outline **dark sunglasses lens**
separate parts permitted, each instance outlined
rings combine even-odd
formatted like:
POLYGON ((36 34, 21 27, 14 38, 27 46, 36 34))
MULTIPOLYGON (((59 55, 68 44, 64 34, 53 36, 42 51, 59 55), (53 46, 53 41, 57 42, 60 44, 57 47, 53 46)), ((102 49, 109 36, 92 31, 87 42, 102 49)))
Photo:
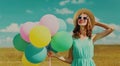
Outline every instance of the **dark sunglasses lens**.
POLYGON ((88 18, 86 17, 82 18, 85 20, 88 18))
POLYGON ((81 19, 80 15, 78 18, 79 19, 81 19))

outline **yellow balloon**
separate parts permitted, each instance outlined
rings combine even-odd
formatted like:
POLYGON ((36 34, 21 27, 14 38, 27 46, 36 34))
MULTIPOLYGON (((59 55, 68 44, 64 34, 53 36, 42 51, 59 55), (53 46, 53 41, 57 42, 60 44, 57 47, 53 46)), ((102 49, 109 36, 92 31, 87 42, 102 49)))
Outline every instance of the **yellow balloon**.
POLYGON ((34 64, 30 62, 26 59, 25 54, 24 56, 23 54, 22 59, 23 66, 40 66, 40 62, 39 64, 34 64))
POLYGON ((51 40, 51 36, 50 32, 48 28, 44 26, 36 26, 31 29, 29 37, 31 42, 35 47, 42 48, 48 45, 51 40))

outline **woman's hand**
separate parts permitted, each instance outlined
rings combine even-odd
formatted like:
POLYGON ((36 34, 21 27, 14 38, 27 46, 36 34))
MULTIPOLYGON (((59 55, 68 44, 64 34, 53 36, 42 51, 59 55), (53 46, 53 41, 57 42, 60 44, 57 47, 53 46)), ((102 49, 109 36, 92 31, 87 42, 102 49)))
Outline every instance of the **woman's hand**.
POLYGON ((49 50, 47 54, 49 58, 50 57, 55 57, 56 54, 54 52, 50 51, 49 50))

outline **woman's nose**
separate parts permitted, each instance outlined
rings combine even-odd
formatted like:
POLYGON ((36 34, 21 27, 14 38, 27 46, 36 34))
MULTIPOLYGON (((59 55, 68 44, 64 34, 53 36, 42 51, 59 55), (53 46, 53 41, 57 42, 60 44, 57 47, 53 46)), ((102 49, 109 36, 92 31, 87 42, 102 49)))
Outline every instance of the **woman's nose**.
POLYGON ((84 21, 82 20, 84 19, 80 19, 80 22, 84 21))

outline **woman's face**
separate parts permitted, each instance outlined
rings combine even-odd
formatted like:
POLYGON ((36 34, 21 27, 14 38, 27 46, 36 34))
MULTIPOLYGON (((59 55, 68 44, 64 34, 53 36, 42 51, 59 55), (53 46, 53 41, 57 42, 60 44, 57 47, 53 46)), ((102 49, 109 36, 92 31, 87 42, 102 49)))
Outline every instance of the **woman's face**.
POLYGON ((83 26, 87 25, 88 20, 87 22, 88 18, 88 16, 86 14, 82 14, 78 16, 78 24, 79 26, 83 26))

